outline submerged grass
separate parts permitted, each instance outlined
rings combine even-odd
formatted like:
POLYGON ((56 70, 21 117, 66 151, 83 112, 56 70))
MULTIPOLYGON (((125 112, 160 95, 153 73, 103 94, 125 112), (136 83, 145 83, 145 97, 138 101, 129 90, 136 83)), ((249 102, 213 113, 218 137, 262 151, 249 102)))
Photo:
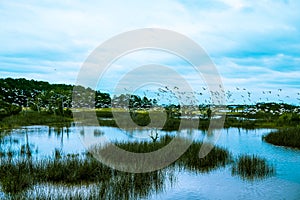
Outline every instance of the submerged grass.
POLYGON ((280 146, 283 146, 296 148, 300 148, 300 127, 291 127, 293 128, 288 128, 280 129, 270 133, 262 138, 264 139, 264 140, 269 143, 280 146))
POLYGON ((274 167, 269 165, 266 160, 255 155, 249 156, 251 155, 243 155, 238 158, 237 162, 233 165, 232 170, 232 174, 234 175, 238 175, 243 179, 249 180, 262 179, 266 177, 268 177, 274 174, 276 172, 275 171, 274 167))

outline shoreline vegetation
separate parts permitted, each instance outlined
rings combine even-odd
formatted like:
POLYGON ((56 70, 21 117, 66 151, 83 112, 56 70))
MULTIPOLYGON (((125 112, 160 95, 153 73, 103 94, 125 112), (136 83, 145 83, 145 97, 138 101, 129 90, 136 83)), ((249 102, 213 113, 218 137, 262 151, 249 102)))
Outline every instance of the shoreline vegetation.
MULTIPOLYGON (((94 115, 95 111, 101 125, 108 126, 117 126, 112 115, 117 114, 129 113, 133 121, 138 125, 145 126, 157 118, 161 121, 161 114, 165 115, 167 120, 165 125, 164 130, 177 130, 181 119, 200 119, 199 125, 199 129, 207 129, 210 120, 221 115, 226 115, 224 127, 236 127, 253 129, 256 128, 269 128, 292 127, 297 126, 300 122, 300 107, 283 103, 267 102, 243 104, 231 104, 220 106, 214 105, 204 96, 204 92, 208 88, 204 88, 202 92, 197 91, 194 95, 198 95, 198 97, 204 104, 194 105, 187 102, 183 105, 175 105, 173 100, 177 99, 168 87, 160 88, 155 92, 156 96, 150 97, 131 94, 123 94, 111 96, 109 93, 105 93, 80 86, 76 86, 63 84, 51 84, 47 82, 31 80, 6 78, 7 79, 0 79, 0 128, 7 128, 15 126, 46 124, 66 122, 71 122, 73 117, 72 111, 79 110, 84 116, 94 115), (169 103, 160 103, 158 99, 163 97, 169 99, 169 103), (154 119, 150 119, 149 113, 153 114, 154 119)), ((187 99, 191 98, 177 87, 173 90, 179 91, 183 99, 187 99)), ((228 100, 232 97, 232 92, 228 91, 226 92, 228 100)), ((245 90, 251 98, 251 92, 245 90)))
POLYGON ((13 115, 6 117, 1 120, 0 121, 0 130, 3 129, 8 129, 17 128, 22 126, 41 125, 47 125, 52 126, 50 125, 61 126, 65 126, 74 120, 69 116, 63 116, 51 114, 44 112, 38 112, 30 110, 26 110, 28 111, 23 111, 15 115, 13 115))
MULTIPOLYGON (((124 116, 124 120, 128 120, 128 111, 131 119, 137 126, 145 126, 149 124, 151 120, 159 122, 162 113, 166 116, 168 115, 163 110, 159 111, 144 110, 136 111, 131 111, 124 109, 119 109, 105 108, 103 109, 85 109, 80 111, 81 119, 85 119, 81 122, 86 125, 97 125, 114 127, 118 127, 118 124, 114 118, 112 112, 117 113, 118 116, 124 116), (99 123, 95 124, 89 123, 96 114, 99 123), (150 111, 152 119, 149 116, 150 111)), ((21 126, 40 125, 56 125, 67 126, 74 121, 72 114, 66 115, 57 115, 42 111, 39 112, 28 109, 22 111, 17 114, 11 115, 0 119, 0 130, 16 128, 21 126)), ((243 114, 236 114, 227 113, 225 117, 224 128, 228 128, 232 127, 249 129, 264 128, 274 128, 279 129, 296 127, 300 122, 298 118, 292 122, 290 119, 290 114, 284 114, 285 121, 281 117, 272 119, 258 118, 248 118, 243 114)), ((178 130, 179 127, 182 120, 190 121, 194 120, 198 121, 198 129, 207 130, 210 123, 210 118, 194 118, 188 119, 177 117, 166 117, 166 120, 162 130, 169 131, 178 130)), ((152 122, 153 128, 157 128, 155 123, 152 122)), ((160 122, 156 125, 160 128, 160 122)), ((219 119, 213 119, 217 121, 219 119)))
MULTIPOLYGON (((98 194, 98 197, 113 199, 134 199, 148 196, 151 191, 158 192, 162 190, 166 181, 175 182, 174 171, 177 168, 185 168, 191 171, 207 172, 216 168, 225 166, 231 159, 231 155, 227 150, 217 147, 212 151, 203 159, 199 159, 196 154, 203 143, 198 142, 189 147, 188 151, 179 158, 176 162, 164 169, 148 173, 128 173, 115 170, 105 165, 93 158, 92 154, 88 153, 86 155, 70 154, 66 155, 56 150, 54 157, 44 158, 38 160, 34 160, 28 156, 15 158, 5 157, 1 158, 0 167, 0 184, 4 192, 12 196, 17 195, 31 188, 35 185, 44 184, 83 185, 96 184, 102 193, 98 194)), ((140 153, 146 151, 152 151, 166 145, 172 140, 172 136, 165 136, 160 141, 154 142, 133 143, 127 142, 116 143, 116 145, 123 149, 134 152, 140 153)))
MULTIPOLYGON (((108 126, 117 127, 120 121, 132 120, 136 125, 145 126, 151 122, 153 128, 161 127, 160 122, 163 116, 166 120, 162 129, 166 131, 178 130, 182 120, 188 121, 199 120, 198 129, 207 130, 211 120, 218 121, 218 117, 226 115, 225 119, 224 128, 234 127, 247 129, 264 128, 280 128, 295 127, 300 124, 300 107, 283 103, 267 102, 239 105, 232 104, 221 106, 214 105, 203 95, 207 88, 202 89, 205 91, 194 93, 206 104, 192 105, 188 104, 180 105, 175 105, 171 100, 167 103, 161 104, 158 99, 163 97, 169 99, 173 94, 173 100, 174 94, 168 87, 158 88, 156 96, 150 97, 127 94, 123 94, 111 96, 109 93, 105 93, 80 86, 61 84, 51 84, 47 82, 31 80, 6 78, 7 79, 0 79, 0 130, 9 129, 20 126, 35 125, 50 125, 54 124, 67 125, 73 121, 73 114, 79 112, 84 120, 83 122, 88 126, 91 117, 96 115, 101 126, 108 126), (128 117, 116 122, 115 115, 128 117), (92 101, 94 105, 90 105, 92 101)), ((183 99, 191 98, 177 87, 173 90, 179 91, 183 99)), ((226 91, 227 98, 232 97, 232 92, 226 91)), ((251 98, 251 92, 245 91, 251 98)))
MULTIPOLYGON (((128 173, 115 170, 94 159, 93 154, 87 153, 83 155, 71 154, 66 155, 62 152, 56 151, 54 156, 35 160, 29 156, 19 157, 15 158, 11 157, 2 157, 0 161, 0 182, 1 190, 6 193, 6 199, 18 199, 27 198, 31 191, 37 190, 31 198, 49 198, 56 194, 49 193, 49 188, 61 187, 66 188, 66 191, 60 194, 59 198, 66 197, 74 199, 80 199, 84 198, 93 199, 134 199, 145 198, 154 193, 162 192, 167 184, 172 184, 176 183, 176 174, 182 170, 186 170, 193 173, 207 173, 213 170, 230 165, 234 173, 236 171, 235 162, 230 152, 224 148, 216 147, 204 158, 199 158, 198 153, 203 142, 194 142, 188 149, 178 160, 166 168, 147 173, 128 173), (89 188, 90 194, 80 192, 81 188, 89 188), (46 189, 42 185, 47 185, 46 189)), ((270 176, 274 173, 274 169, 267 164, 265 160, 253 155, 254 156, 242 163, 238 157, 238 171, 233 174, 241 177, 241 179, 252 181, 255 179, 261 179, 270 176)), ((150 152, 168 144, 172 140, 171 136, 166 135, 157 142, 143 142, 139 143, 121 142, 115 144, 125 150, 138 153, 143 152, 150 152)))
POLYGON ((299 126, 297 127, 292 127, 280 129, 272 132, 263 137, 263 140, 274 145, 288 147, 300 149, 300 128, 299 126))

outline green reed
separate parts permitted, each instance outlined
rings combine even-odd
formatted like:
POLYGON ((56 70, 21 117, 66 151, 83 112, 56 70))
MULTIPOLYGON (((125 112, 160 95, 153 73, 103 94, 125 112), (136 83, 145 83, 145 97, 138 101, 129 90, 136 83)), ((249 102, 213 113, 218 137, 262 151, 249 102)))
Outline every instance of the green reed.
POLYGON ((300 148, 300 127, 294 127, 290 128, 286 128, 277 130, 270 133, 263 137, 264 140, 269 143, 280 146, 285 146, 289 147, 300 148))
POLYGON ((243 155, 238 158, 238 160, 233 164, 232 169, 232 174, 234 175, 238 175, 243 179, 249 180, 262 179, 270 176, 274 174, 275 173, 275 169, 273 166, 269 165, 265 159, 258 157, 260 156, 255 155, 249 156, 251 155, 243 155))

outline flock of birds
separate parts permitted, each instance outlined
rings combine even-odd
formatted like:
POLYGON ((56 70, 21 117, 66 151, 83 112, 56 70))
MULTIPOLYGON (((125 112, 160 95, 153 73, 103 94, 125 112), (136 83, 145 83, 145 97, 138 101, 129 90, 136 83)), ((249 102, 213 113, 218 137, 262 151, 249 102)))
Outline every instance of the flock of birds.
MULTIPOLYGON (((227 104, 236 104, 253 105, 259 103, 265 102, 266 103, 270 102, 281 103, 288 103, 290 99, 295 104, 300 105, 300 92, 296 92, 295 96, 286 95, 283 89, 271 90, 264 90, 260 92, 258 91, 254 92, 250 91, 245 88, 236 87, 233 91, 226 91, 222 89, 215 91, 211 91, 206 87, 201 87, 200 91, 188 92, 185 91, 176 86, 173 87, 167 86, 156 89, 158 90, 154 92, 154 98, 159 102, 165 102, 168 104, 173 104, 180 101, 188 105, 201 104, 209 104, 207 105, 216 104, 221 104, 222 102, 221 100, 227 104), (215 97, 214 101, 212 97, 215 97)), ((144 93, 144 97, 147 94, 153 94, 153 92, 147 89, 144 93)))
MULTIPOLYGON (((211 105, 239 105, 254 105, 258 103, 268 103, 272 102, 279 103, 286 103, 293 102, 292 104, 300 105, 300 92, 296 92, 293 96, 290 91, 285 91, 280 88, 275 90, 271 90, 251 91, 245 88, 241 87, 236 87, 232 90, 225 91, 220 85, 218 89, 214 91, 210 91, 208 87, 201 86, 197 91, 192 91, 188 92, 182 88, 175 86, 168 86, 160 87, 154 90, 150 89, 143 91, 142 96, 154 99, 157 105, 169 105, 173 104, 178 105, 188 106, 211 105)), ((16 89, 8 89, 1 86, 0 91, 2 95, 2 101, 11 102, 16 105, 27 107, 30 99, 30 103, 35 103, 31 100, 38 96, 42 96, 42 91, 31 91, 31 93, 26 95, 24 91, 16 89)), ((87 99, 82 102, 78 102, 82 105, 86 104, 90 106, 86 101, 91 101, 91 95, 87 95, 81 94, 87 99)), ((70 101, 70 97, 62 97, 57 94, 50 98, 59 98, 67 100, 68 98, 70 101)), ((125 94, 129 90, 125 88, 124 89, 125 94)), ((80 91, 77 95, 81 96, 80 91)), ((114 98, 111 99, 114 101, 114 98)))
MULTIPOLYGON (((154 89, 149 89, 142 92, 143 95, 157 100, 158 105, 168 106, 169 105, 180 105, 188 113, 201 109, 201 106, 205 111, 209 107, 213 109, 219 108, 224 110, 224 106, 227 106, 226 112, 230 112, 236 110, 251 114, 255 114, 259 112, 262 112, 280 115, 287 112, 300 113, 300 92, 296 92, 294 96, 291 91, 285 91, 281 88, 273 90, 263 90, 251 91, 243 87, 236 87, 232 90, 225 91, 220 85, 216 91, 212 91, 207 87, 202 87, 197 91, 188 92, 182 88, 175 86, 165 86, 154 89), (263 104, 269 104, 265 106, 260 106, 263 104), (240 109, 236 109, 236 107, 240 107, 240 109)), ((128 89, 124 88, 124 91, 129 91, 128 89)))

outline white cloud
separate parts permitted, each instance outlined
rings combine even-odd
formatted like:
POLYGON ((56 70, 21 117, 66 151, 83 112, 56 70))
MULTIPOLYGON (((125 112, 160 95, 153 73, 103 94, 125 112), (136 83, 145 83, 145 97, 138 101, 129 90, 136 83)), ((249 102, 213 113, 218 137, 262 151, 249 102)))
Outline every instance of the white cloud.
MULTIPOLYGON (((195 1, 94 1, 30 1, 0 1, 0 45, 0 65, 1 77, 27 77, 46 80, 53 82, 63 82, 74 83, 76 75, 80 67, 90 52, 104 41, 122 32, 138 28, 153 27, 170 29, 182 33, 194 40, 202 46, 212 58, 217 65, 224 82, 228 87, 233 88, 240 85, 251 88, 260 86, 267 87, 285 87, 294 90, 299 82, 294 77, 299 75, 298 64, 300 60, 300 16, 299 12, 300 2, 296 0, 286 1, 279 1, 265 0, 259 1, 237 0, 209 1, 205 0, 195 1)), ((155 56, 151 53, 132 56, 122 62, 116 64, 117 68, 112 69, 112 73, 117 73, 114 78, 125 71, 130 64, 137 65, 152 60, 172 65, 178 61, 171 56, 165 55, 155 56)), ((177 67, 188 78, 193 79, 179 62, 177 67)))

